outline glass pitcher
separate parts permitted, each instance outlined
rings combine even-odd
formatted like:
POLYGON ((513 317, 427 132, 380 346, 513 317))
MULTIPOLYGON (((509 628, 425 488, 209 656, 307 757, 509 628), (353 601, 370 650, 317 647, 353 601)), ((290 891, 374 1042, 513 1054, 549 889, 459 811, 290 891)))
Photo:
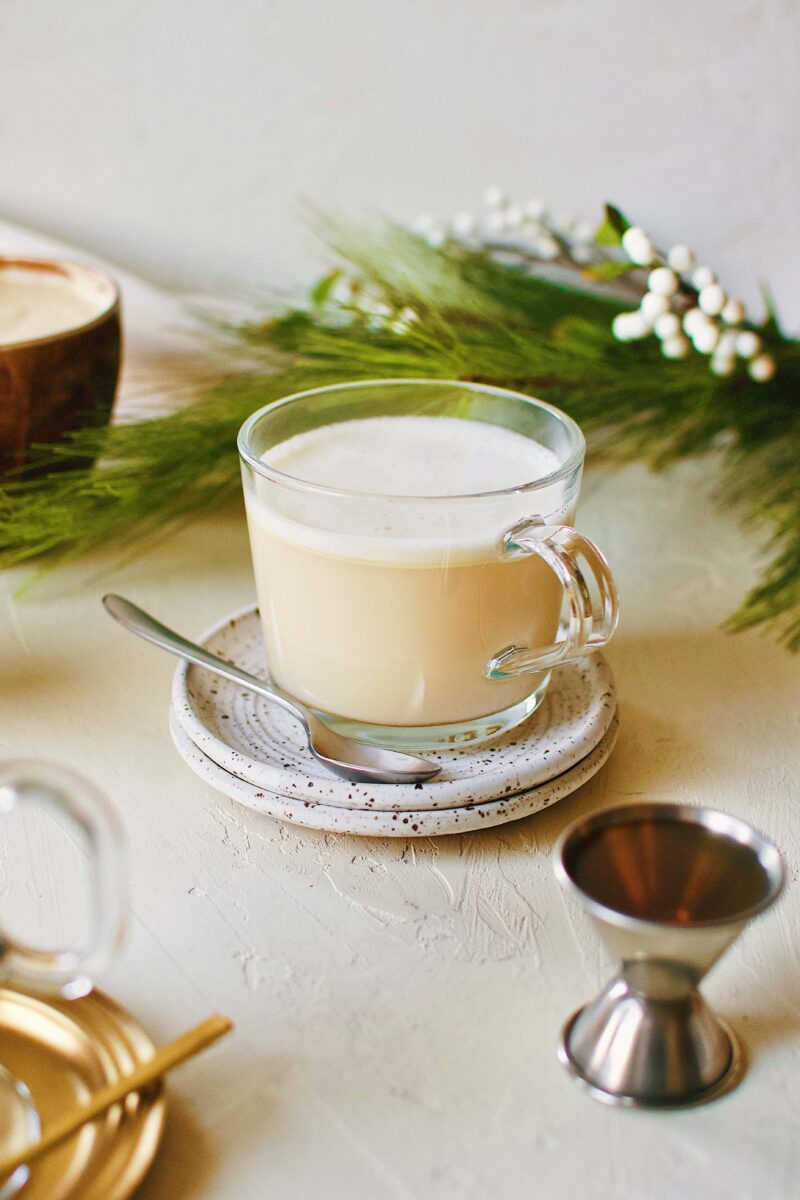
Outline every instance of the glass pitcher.
MULTIPOLYGON (((88 852, 89 924, 75 944, 57 950, 35 948, 15 939, 5 928, 0 914, 0 985, 11 984, 21 989, 54 994, 63 999, 76 999, 91 992, 93 977, 106 966, 120 945, 123 931, 126 874, 123 836, 116 815, 102 795, 86 779, 64 767, 41 762, 20 760, 0 764, 0 837, 4 820, 16 811, 39 810, 78 831, 88 852)), ((37 1139, 41 1131, 39 1116, 27 1085, 0 1065, 0 1128, 3 1148, 8 1152, 37 1139)), ((29 1176, 28 1166, 21 1167, 0 1184, 0 1200, 7 1200, 23 1187, 29 1176)))

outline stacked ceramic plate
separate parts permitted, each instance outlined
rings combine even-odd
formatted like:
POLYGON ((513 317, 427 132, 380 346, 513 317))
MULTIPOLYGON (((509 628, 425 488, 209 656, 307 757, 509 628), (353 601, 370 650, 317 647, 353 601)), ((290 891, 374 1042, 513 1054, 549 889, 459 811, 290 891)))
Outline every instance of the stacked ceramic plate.
MULTIPOLYGON (((373 836, 421 837, 474 830, 525 817, 571 793, 599 770, 613 749, 617 731, 614 679, 605 658, 597 654, 555 671, 544 702, 526 723, 497 740, 475 747, 426 752, 424 756, 442 765, 441 773, 426 785, 365 785, 347 782, 328 773, 308 752, 299 723, 267 701, 197 667, 182 663, 174 678, 170 725, 174 743, 187 764, 213 787, 247 807, 283 821, 322 830, 373 836)), ((257 676, 268 677, 257 609, 251 608, 224 619, 199 639, 207 649, 257 676)))

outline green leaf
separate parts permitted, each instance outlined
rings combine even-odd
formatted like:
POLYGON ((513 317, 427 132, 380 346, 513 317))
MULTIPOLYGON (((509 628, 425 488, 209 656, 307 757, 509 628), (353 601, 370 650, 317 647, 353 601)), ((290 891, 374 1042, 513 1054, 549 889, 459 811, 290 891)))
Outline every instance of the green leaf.
POLYGON ((621 261, 608 261, 588 268, 582 271, 583 278, 595 281, 607 281, 612 280, 637 268, 636 264, 626 260, 621 261))
POLYGON ((595 240, 598 244, 612 246, 621 244, 623 234, 631 227, 630 224, 617 207, 607 203, 605 207, 605 217, 595 234, 595 240))
POLYGON ((780 325, 775 302, 774 297, 768 284, 763 281, 760 285, 761 294, 767 312, 767 316, 762 326, 765 333, 781 339, 785 339, 780 325))
POLYGON ((342 275, 341 269, 334 269, 317 281, 311 290, 309 298, 313 306, 320 309, 326 303, 333 288, 342 275))

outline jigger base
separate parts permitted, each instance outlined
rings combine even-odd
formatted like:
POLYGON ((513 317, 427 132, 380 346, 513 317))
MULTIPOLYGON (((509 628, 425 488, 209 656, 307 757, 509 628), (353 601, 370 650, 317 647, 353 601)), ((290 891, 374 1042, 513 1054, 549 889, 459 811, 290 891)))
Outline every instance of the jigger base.
POLYGON ((718 1017, 715 1018, 718 1026, 727 1038, 730 1046, 730 1059, 724 1072, 714 1083, 698 1091, 666 1100, 662 1098, 653 1099, 605 1090, 589 1079, 581 1070, 571 1056, 569 1049, 570 1036, 575 1023, 585 1010, 583 1006, 572 1014, 562 1029, 558 1047, 558 1058, 576 1083, 594 1099, 611 1106, 634 1108, 669 1110, 697 1106, 712 1102, 733 1090, 740 1082, 747 1067, 740 1042, 728 1024, 718 1017))

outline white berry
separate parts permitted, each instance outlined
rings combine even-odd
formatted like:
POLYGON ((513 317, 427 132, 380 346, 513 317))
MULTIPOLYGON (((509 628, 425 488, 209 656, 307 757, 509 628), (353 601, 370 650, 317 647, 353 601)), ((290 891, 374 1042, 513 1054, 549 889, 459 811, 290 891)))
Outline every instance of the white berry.
POLYGON ((707 314, 711 316, 716 316, 721 312, 727 301, 727 296, 723 289, 717 284, 709 284, 701 289, 699 294, 698 303, 701 309, 707 314))
POLYGON ((522 206, 515 204, 511 204, 505 210, 505 224, 507 229, 517 229, 522 226, 524 216, 522 206))
POLYGON ((700 309, 695 307, 688 310, 683 317, 683 329, 691 338, 697 330, 710 324, 710 318, 700 309))
POLYGON ((736 360, 732 356, 715 352, 712 356, 710 363, 710 370, 716 375, 722 377, 727 377, 734 373, 736 365, 736 360))
POLYGON ((459 237, 468 237, 474 232, 476 224, 475 218, 472 213, 463 211, 454 215, 452 219, 452 228, 454 233, 459 237))
POLYGON ((573 223, 573 219, 571 215, 563 211, 560 213, 553 214, 549 222, 553 228, 566 236, 573 223))
POLYGON ((560 254, 560 247, 558 241, 546 232, 535 237, 532 244, 535 253, 541 258, 549 261, 555 259, 560 254))
POLYGON ((491 209, 503 207, 507 202, 507 197, 505 191, 497 185, 493 185, 486 189, 484 196, 484 201, 486 206, 491 209))
POLYGON ((631 315, 630 329, 631 335, 634 339, 640 339, 648 336, 651 328, 640 312, 633 312, 631 315))
POLYGON ((721 335, 715 351, 715 355, 723 357, 727 357, 734 358, 736 354, 736 341, 737 335, 731 330, 725 330, 721 335))
POLYGON ((336 303, 345 306, 350 304, 353 300, 353 291, 352 286, 349 280, 345 278, 341 278, 336 281, 331 291, 331 299, 336 303))
POLYGON ((722 318, 727 324, 734 325, 740 324, 745 318, 745 310, 744 306, 739 300, 733 299, 729 299, 723 308, 721 314, 722 318))
POLYGON ((650 272, 648 279, 648 289, 660 295, 671 296, 678 290, 678 279, 674 272, 670 269, 666 267, 659 267, 650 272))
POLYGON ((573 243, 570 249, 570 253, 573 260, 577 264, 582 265, 590 262, 593 256, 592 247, 588 243, 573 243))
POLYGON ((649 327, 647 323, 639 312, 624 312, 617 315, 612 322, 612 332, 619 341, 628 341, 637 340, 649 334, 649 327))
POLYGON ((759 382, 765 382, 770 380, 774 376, 776 369, 776 365, 775 361, 771 355, 766 354, 760 354, 751 360, 748 366, 748 372, 753 380, 759 382))
POLYGON ((570 231, 571 236, 577 243, 591 243, 594 239, 594 226, 592 222, 584 219, 580 219, 575 221, 570 231))
POLYGON ((706 266, 700 266, 694 272, 692 276, 692 285, 699 291, 708 286, 714 285, 717 281, 717 276, 711 269, 706 266))
POLYGON ((680 244, 671 248, 667 255, 667 262, 672 269, 680 274, 690 271, 694 265, 695 260, 694 255, 686 245, 680 244))
POLYGON ((409 306, 404 306, 400 311, 397 318, 404 323, 409 324, 419 320, 419 315, 416 310, 409 306))
POLYGON ((503 209, 496 208, 488 212, 484 220, 485 228, 489 234, 496 236, 504 232, 505 228, 505 213, 503 209))
POLYGON ((622 236, 622 246, 631 261, 638 265, 647 266, 653 262, 656 256, 654 247, 651 240, 644 230, 639 227, 630 227, 622 236))
POLYGON ((425 235, 435 223, 435 219, 430 213, 422 213, 417 216, 412 223, 412 230, 418 234, 425 235))
POLYGON ((629 340, 629 336, 628 332, 630 313, 621 313, 613 318, 611 325, 611 330, 614 337, 618 340, 623 342, 629 340))
POLYGON ((736 351, 739 356, 745 359, 752 359, 759 353, 762 344, 759 336, 750 330, 745 330, 736 335, 736 351))
POLYGON ((671 359, 677 359, 685 357, 688 353, 689 349, 689 342, 683 336, 679 335, 664 340, 661 344, 661 351, 664 356, 671 359))
POLYGON ((357 307, 364 314, 371 315, 382 318, 392 315, 392 310, 381 298, 381 294, 368 290, 362 290, 357 297, 357 307))
POLYGON ((425 239, 430 246, 434 248, 440 247, 446 239, 446 232, 444 227, 438 223, 434 223, 428 230, 425 235, 425 239))
POLYGON ((657 319, 668 312, 669 306, 669 300, 666 296, 651 292, 646 292, 642 299, 640 306, 641 311, 645 318, 652 323, 657 321, 657 319))
POLYGON ((541 219, 544 215, 546 211, 546 206, 542 200, 537 198, 532 198, 525 203, 524 208, 525 215, 530 219, 536 221, 541 219))
POLYGON ((672 312, 665 312, 655 321, 654 332, 659 339, 668 340, 676 337, 680 335, 681 328, 679 316, 672 312))
POLYGON ((710 354, 715 350, 719 342, 720 336, 719 329, 713 324, 709 323, 708 325, 698 328, 692 337, 693 344, 697 351, 704 354, 710 354))

